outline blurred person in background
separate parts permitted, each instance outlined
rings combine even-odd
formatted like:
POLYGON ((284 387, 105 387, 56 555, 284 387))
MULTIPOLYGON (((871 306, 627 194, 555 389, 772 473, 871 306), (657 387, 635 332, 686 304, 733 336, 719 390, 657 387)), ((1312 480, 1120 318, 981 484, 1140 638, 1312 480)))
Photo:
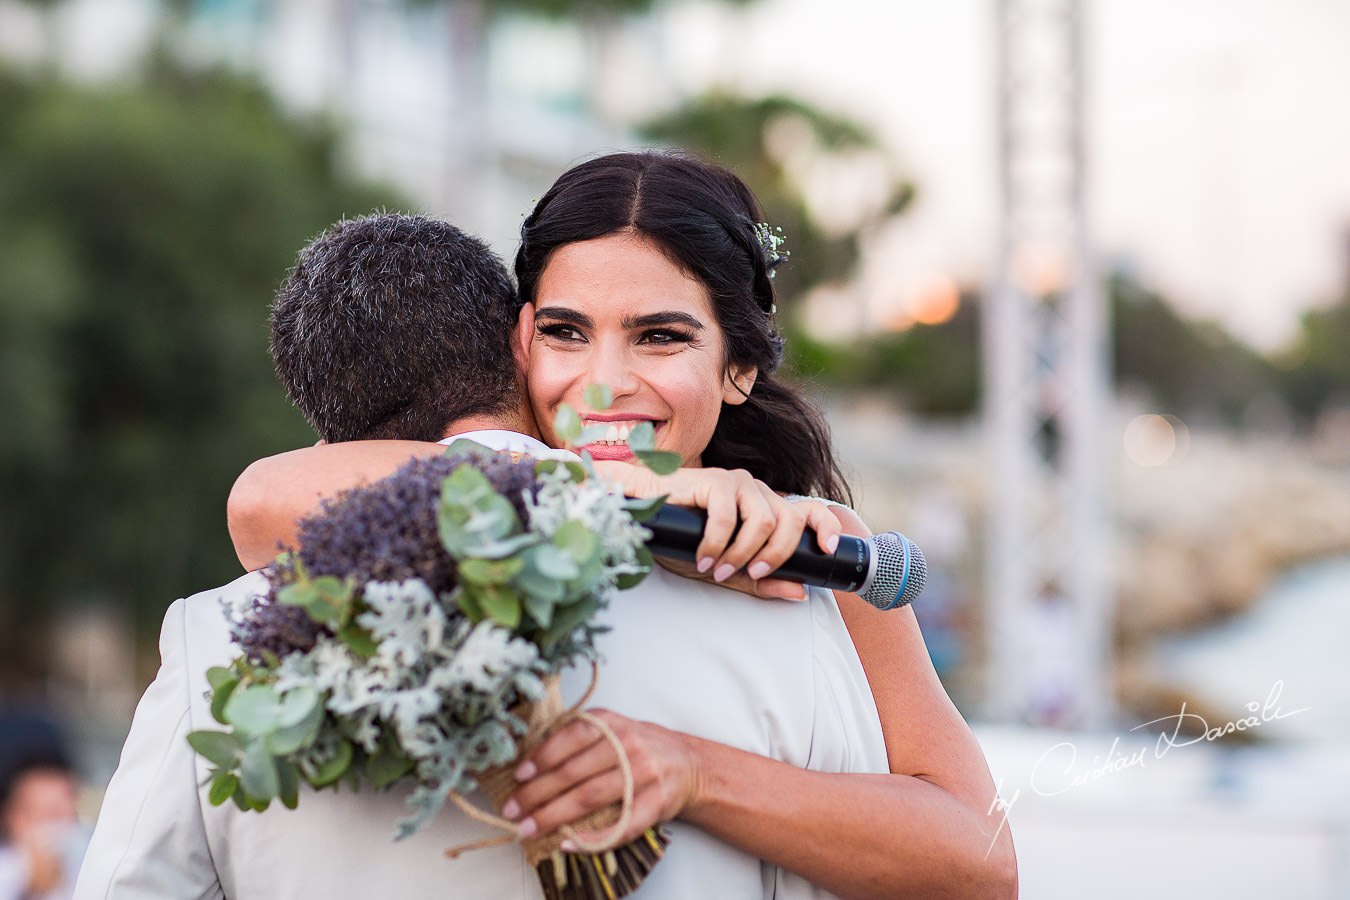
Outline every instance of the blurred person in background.
POLYGON ((56 728, 42 716, 10 714, 0 718, 0 900, 63 900, 70 897, 87 840, 87 834, 78 817, 77 802, 78 782, 56 728))

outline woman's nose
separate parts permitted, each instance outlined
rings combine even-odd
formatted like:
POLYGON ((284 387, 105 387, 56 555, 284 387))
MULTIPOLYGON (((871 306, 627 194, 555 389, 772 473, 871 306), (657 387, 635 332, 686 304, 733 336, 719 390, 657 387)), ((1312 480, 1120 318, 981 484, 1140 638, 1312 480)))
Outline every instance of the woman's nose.
POLYGON ((608 386, 615 398, 631 394, 636 390, 638 380, 629 355, 623 347, 602 346, 592 355, 590 369, 588 374, 590 383, 608 386))

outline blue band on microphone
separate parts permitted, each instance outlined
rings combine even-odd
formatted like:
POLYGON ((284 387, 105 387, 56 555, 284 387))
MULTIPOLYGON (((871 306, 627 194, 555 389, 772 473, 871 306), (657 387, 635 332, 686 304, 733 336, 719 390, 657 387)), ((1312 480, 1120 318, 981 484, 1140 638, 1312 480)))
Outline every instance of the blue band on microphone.
POLYGON ((904 594, 910 577, 911 569, 911 558, 910 545, 908 540, 902 541, 904 549, 904 565, 901 582, 894 598, 886 607, 880 607, 883 611, 895 608, 904 594))

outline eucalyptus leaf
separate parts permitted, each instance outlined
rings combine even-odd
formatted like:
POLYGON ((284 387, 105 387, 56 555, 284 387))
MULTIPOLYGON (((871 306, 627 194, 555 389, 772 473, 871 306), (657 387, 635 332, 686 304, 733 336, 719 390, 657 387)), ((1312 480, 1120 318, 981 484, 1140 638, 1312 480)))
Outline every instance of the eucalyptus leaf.
POLYGON ((319 592, 313 582, 307 580, 303 580, 286 585, 277 591, 276 595, 277 601, 287 605, 308 606, 319 598, 319 592))
POLYGON ((240 691, 236 691, 224 707, 224 715, 228 723, 245 732, 256 734, 262 734, 273 730, 277 725, 281 710, 279 698, 273 688, 267 685, 252 685, 240 691))
POLYGON ((474 547, 473 556, 488 560, 500 560, 514 555, 525 548, 541 542, 540 536, 533 533, 523 533, 498 539, 481 539, 474 547))
POLYGON ((576 559, 564 549, 553 544, 544 544, 531 549, 531 563, 545 577, 566 581, 576 578, 580 573, 580 568, 576 559))
POLYGON ((250 742, 244 752, 239 768, 241 786, 253 801, 270 800, 278 795, 280 788, 279 778, 276 761, 261 739, 250 742))
POLYGON ((586 470, 580 462, 572 460, 554 459, 544 459, 537 462, 535 468, 537 474, 553 473, 560 468, 565 468, 573 482, 580 482, 586 480, 586 470))
POLYGON ((224 716, 224 708, 239 685, 241 680, 229 670, 222 670, 230 673, 232 677, 213 686, 211 705, 211 712, 214 719, 221 724, 229 724, 224 716))
POLYGON ((338 630, 337 637, 353 654, 364 659, 368 659, 374 656, 378 651, 378 643, 374 638, 370 631, 352 622, 349 622, 338 630))
POLYGON ((340 602, 349 598, 352 592, 352 584, 332 574, 321 576, 313 580, 313 584, 319 595, 328 600, 336 602, 340 602))
POLYGON ((318 729, 308 728, 306 721, 284 728, 280 728, 264 737, 265 744, 270 753, 279 756, 284 756, 295 753, 312 741, 318 729))
POLYGON ((367 759, 364 767, 367 779, 375 788, 385 788, 413 769, 413 761, 382 742, 379 751, 367 759))
POLYGON ((206 673, 207 680, 212 689, 218 691, 223 684, 232 681, 238 682, 238 675, 232 668, 217 666, 208 669, 206 673))
POLYGON ((554 619, 551 625, 544 633, 542 643, 546 645, 554 643, 568 635, 589 618, 599 608, 599 601, 592 595, 577 603, 556 610, 554 619))
POLYGON ((316 788, 323 787, 337 781, 349 768, 353 759, 354 753, 352 744, 344 740, 339 742, 336 746, 334 755, 306 773, 307 780, 316 788))
POLYGON ((482 621, 486 615, 476 596, 475 596, 461 585, 456 588, 452 596, 456 604, 469 620, 475 624, 482 621))
POLYGON ((316 622, 329 622, 340 618, 342 613, 342 607, 336 605, 321 595, 316 594, 315 598, 309 603, 304 605, 305 611, 316 622))
POLYGON ((315 710, 321 710, 321 694, 314 688, 307 685, 303 685, 290 690, 281 698, 277 724, 281 727, 289 727, 295 725, 312 716, 315 710))
POLYGON ((669 495, 662 495, 654 498, 625 498, 624 508, 636 522, 642 523, 652 518, 664 505, 669 495))
POLYGON ((543 597, 527 592, 522 599, 524 612, 542 628, 546 629, 552 624, 555 608, 555 603, 543 597))
POLYGON ((666 475, 671 474, 680 468, 683 461, 679 454, 667 451, 636 451, 635 454, 640 461, 655 473, 659 475, 666 475))
POLYGON ((508 629, 515 629, 521 621, 522 609, 520 600, 511 592, 490 585, 471 589, 476 595, 479 603, 485 614, 497 624, 508 629))
POLYGON ((653 451, 655 443, 654 425, 649 421, 643 421, 632 427, 627 438, 628 447, 636 453, 640 451, 653 451))
POLYGON ((587 426, 581 430, 573 442, 576 446, 583 446, 605 440, 610 426, 603 424, 596 424, 587 426))
POLYGON ((581 420, 576 411, 569 405, 564 403, 559 408, 555 416, 554 425, 555 434, 562 443, 569 445, 575 445, 582 429, 581 420))
MULTIPOLYGON (((571 520, 562 524, 553 535, 552 544, 563 551, 580 566, 597 557, 600 551, 599 539, 590 527, 577 520, 571 520)), ((576 574, 559 577, 575 578, 576 574)))
POLYGON ((239 785, 238 777, 233 773, 224 771, 217 771, 211 781, 208 797, 210 804, 218 807, 233 796, 239 785))
POLYGON ((583 392, 583 401, 591 410, 599 412, 608 409, 613 401, 612 391, 606 384, 589 384, 583 392))
POLYGON ((518 557, 511 557, 497 560, 477 559, 467 559, 460 562, 457 568, 459 574, 464 580, 476 584, 504 584, 509 582, 523 569, 524 561, 518 557))
POLYGON ((649 573, 648 571, 633 573, 627 573, 619 575, 615 578, 615 585, 620 590, 628 590, 638 585, 646 578, 649 573))
POLYGON ((549 576, 540 570, 531 553, 525 557, 526 565, 516 580, 516 585, 526 598, 534 597, 554 605, 562 600, 566 593, 565 583, 557 578, 549 576))
MULTIPOLYGON (((288 755, 310 745, 317 736, 324 716, 324 708, 321 703, 314 703, 299 720, 282 725, 266 736, 267 747, 273 753, 280 756, 288 755)), ((305 687, 298 690, 310 690, 305 687)))
POLYGON ((448 457, 466 456, 484 459, 490 459, 496 457, 496 452, 482 444, 467 438, 457 438, 449 444, 444 455, 448 457))
POLYGON ((287 808, 292 810, 297 809, 300 778, 299 770, 294 763, 286 759, 276 759, 276 766, 279 784, 278 795, 283 805, 287 808))
POLYGON ((233 768, 241 756, 245 748, 245 743, 240 737, 232 733, 209 731, 194 731, 187 734, 187 740, 193 750, 218 767, 225 770, 233 768))

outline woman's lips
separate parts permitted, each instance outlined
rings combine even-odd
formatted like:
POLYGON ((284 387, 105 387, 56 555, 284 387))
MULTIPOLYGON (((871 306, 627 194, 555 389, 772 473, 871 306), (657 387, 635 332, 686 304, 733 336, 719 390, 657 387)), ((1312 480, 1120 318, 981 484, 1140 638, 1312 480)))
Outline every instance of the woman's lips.
POLYGON ((635 455, 626 443, 617 444, 596 443, 585 445, 579 449, 590 454, 594 460, 609 460, 630 461, 634 459, 635 455))
POLYGON ((592 457, 598 460, 628 460, 633 458, 633 453, 627 442, 633 428, 644 422, 648 422, 657 428, 661 423, 653 419, 595 415, 586 417, 584 425, 589 426, 604 425, 606 430, 603 438, 580 448, 590 453, 592 457))

